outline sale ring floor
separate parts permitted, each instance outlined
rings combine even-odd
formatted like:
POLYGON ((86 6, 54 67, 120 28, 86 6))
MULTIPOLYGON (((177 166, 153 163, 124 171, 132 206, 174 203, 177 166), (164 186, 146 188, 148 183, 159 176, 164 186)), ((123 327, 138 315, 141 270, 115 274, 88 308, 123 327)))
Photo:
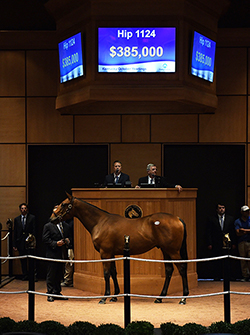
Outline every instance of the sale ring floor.
MULTIPOLYGON (((155 328, 159 328, 161 323, 172 322, 179 325, 183 325, 190 322, 198 323, 208 327, 212 322, 224 321, 224 295, 216 295, 216 296, 188 299, 186 305, 179 305, 179 299, 171 299, 163 300, 163 304, 155 304, 151 298, 131 298, 131 321, 148 321, 152 323, 155 328)), ((99 300, 93 299, 82 299, 56 300, 53 302, 47 302, 47 296, 35 295, 35 321, 39 323, 46 320, 52 320, 57 321, 67 326, 76 321, 87 321, 96 325, 111 323, 124 327, 124 300, 121 296, 116 303, 108 301, 105 305, 98 304, 99 300)), ((28 320, 28 297, 27 293, 21 294, 7 294, 1 293, 0 317, 9 317, 15 321, 28 320)), ((241 295, 231 294, 230 304, 231 308, 231 323, 249 318, 246 308, 249 304, 250 295, 241 295)), ((190 290, 190 295, 201 295, 223 291, 223 282, 207 281, 199 281, 197 288, 190 290)), ((23 291, 28 289, 28 282, 15 279, 0 289, 1 292, 23 291)), ((92 292, 87 292, 71 287, 63 287, 62 290, 63 295, 72 296, 92 296, 92 292)), ((250 292, 250 282, 245 282, 235 281, 230 284, 231 291, 250 292)), ((35 291, 46 293, 46 282, 43 280, 35 283, 35 291)), ((176 295, 182 295, 182 291, 174 293, 176 295)))

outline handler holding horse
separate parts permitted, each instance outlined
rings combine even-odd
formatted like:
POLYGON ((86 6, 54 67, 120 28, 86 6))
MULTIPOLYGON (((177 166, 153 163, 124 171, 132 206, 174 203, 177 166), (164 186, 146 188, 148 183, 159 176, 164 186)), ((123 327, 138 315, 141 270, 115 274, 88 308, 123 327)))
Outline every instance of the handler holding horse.
MULTIPOLYGON (((69 225, 65 222, 60 221, 56 222, 54 221, 55 224, 49 222, 45 224, 43 230, 42 239, 46 246, 46 257, 52 259, 67 259, 67 247, 70 247, 70 243, 71 239, 69 225)), ((61 262, 55 262, 51 260, 47 262, 47 274, 46 279, 47 289, 47 293, 55 295, 56 296, 47 296, 47 301, 52 303, 55 299, 62 300, 67 300, 67 298, 63 297, 61 293, 61 281, 63 277, 64 268, 64 264, 61 262)))
MULTIPOLYGON (((131 220, 116 214, 112 214, 86 202, 67 194, 67 198, 56 208, 55 207, 49 220, 54 223, 74 217, 78 218, 91 235, 92 241, 95 248, 100 254, 102 259, 110 259, 115 257, 115 255, 123 255, 124 239, 125 234, 130 236, 130 254, 135 255, 144 253, 155 247, 161 248, 164 260, 182 260, 187 260, 186 231, 185 223, 178 217, 167 213, 157 213, 140 218, 131 220)), ((117 279, 117 275, 115 261, 103 262, 105 285, 105 296, 110 295, 110 276, 112 277, 115 290, 114 294, 118 295, 120 291, 117 279)), ((183 296, 187 296, 189 293, 187 275, 187 263, 175 263, 182 278, 183 288, 183 296)), ((174 268, 172 263, 165 263, 165 280, 161 296, 166 296, 174 268)), ((106 298, 103 298, 99 303, 105 303, 106 298)), ((184 304, 186 302, 183 298, 180 303, 184 304)), ((154 302, 163 302, 160 298, 154 302)), ((115 302, 118 298, 112 298, 115 302)))

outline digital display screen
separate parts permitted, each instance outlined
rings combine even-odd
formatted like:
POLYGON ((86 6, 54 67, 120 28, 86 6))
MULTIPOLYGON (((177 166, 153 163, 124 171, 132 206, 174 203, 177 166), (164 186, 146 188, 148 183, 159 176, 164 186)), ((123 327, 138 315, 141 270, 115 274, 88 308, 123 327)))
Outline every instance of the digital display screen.
POLYGON ((63 83, 83 75, 83 65, 82 48, 81 33, 79 33, 63 41, 58 44, 59 52, 60 75, 60 82, 63 83))
POLYGON ((215 51, 216 47, 216 42, 206 37, 195 31, 193 39, 192 57, 191 66, 191 74, 201 78, 208 81, 213 82, 214 72, 215 51))
POLYGON ((164 28, 111 28, 103 27, 98 29, 98 72, 112 72, 110 73, 123 72, 127 73, 136 72, 148 72, 153 73, 158 72, 171 73, 175 72, 176 66, 176 28, 172 27, 164 28))

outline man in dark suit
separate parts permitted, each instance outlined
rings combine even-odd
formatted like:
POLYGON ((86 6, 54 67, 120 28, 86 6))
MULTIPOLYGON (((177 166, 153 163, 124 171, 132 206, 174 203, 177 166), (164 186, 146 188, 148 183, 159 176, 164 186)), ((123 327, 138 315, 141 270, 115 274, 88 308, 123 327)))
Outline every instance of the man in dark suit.
MULTIPOLYGON (((21 215, 20 215, 14 219, 14 236, 13 247, 14 251, 18 251, 20 256, 26 255, 30 254, 28 249, 26 249, 25 241, 29 234, 33 234, 35 237, 35 229, 36 231, 35 222, 35 216, 29 213, 28 210, 28 205, 25 203, 23 203, 19 205, 19 209, 21 213, 21 215)), ((23 258, 25 259, 20 259, 21 263, 23 277, 22 280, 28 280, 27 258, 23 258)))
MULTIPOLYGON (((68 259, 67 254, 67 248, 71 248, 70 239, 71 241, 70 230, 69 225, 65 222, 57 222, 53 223, 49 222, 44 225, 42 239, 46 246, 46 257, 53 259, 68 259)), ((61 293, 61 281, 63 277, 65 263, 61 262, 47 261, 47 277, 46 275, 47 292, 49 294, 54 294, 59 296, 57 297, 48 296, 47 300, 52 303, 55 299, 66 300, 68 298, 64 298, 61 293)))
POLYGON ((141 187, 141 184, 153 184, 155 187, 160 188, 177 188, 180 193, 182 191, 182 187, 179 185, 168 183, 165 178, 161 176, 157 176, 157 168, 155 164, 150 163, 150 164, 147 165, 147 171, 148 175, 144 177, 139 178, 138 185, 137 187, 141 187))
POLYGON ((70 261, 74 259, 74 221, 72 217, 71 219, 70 219, 66 221, 68 223, 70 230, 71 240, 71 246, 72 247, 68 248, 68 260, 69 260, 65 265, 64 278, 62 283, 61 284, 62 287, 71 287, 73 286, 73 282, 74 264, 70 261))
POLYGON ((116 183, 121 184, 121 187, 124 187, 126 182, 129 182, 130 180, 129 175, 126 174, 121 172, 122 168, 122 164, 120 161, 116 160, 113 164, 113 173, 105 176, 104 185, 106 188, 109 183, 118 184, 116 183))
MULTIPOLYGON (((216 211, 215 215, 208 218, 207 225, 207 244, 211 254, 211 257, 221 256, 225 254, 223 247, 223 238, 225 234, 229 234, 232 249, 236 249, 236 235, 234 227, 234 218, 226 213, 226 209, 224 204, 218 203, 216 207, 216 211)), ((221 260, 211 262, 212 267, 211 270, 211 275, 214 280, 220 280, 223 276, 223 265, 221 260)))

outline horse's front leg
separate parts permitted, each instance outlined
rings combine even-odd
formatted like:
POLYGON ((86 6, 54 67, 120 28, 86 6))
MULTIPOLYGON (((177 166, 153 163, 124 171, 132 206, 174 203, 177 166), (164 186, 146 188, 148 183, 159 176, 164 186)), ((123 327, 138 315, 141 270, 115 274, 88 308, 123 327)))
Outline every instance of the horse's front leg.
MULTIPOLYGON (((113 278, 114 286, 114 294, 117 295, 120 293, 120 290, 117 278, 117 273, 116 268, 115 261, 112 261, 111 264, 111 269, 110 269, 112 280, 113 278)), ((117 301, 117 297, 112 297, 110 301, 112 302, 116 302, 117 301)))
MULTIPOLYGON (((165 263, 165 280, 163 288, 161 293, 160 296, 166 296, 167 294, 168 289, 172 275, 174 268, 172 263, 165 263)), ((158 303, 162 303, 162 299, 160 298, 158 298, 153 302, 158 303)))
MULTIPOLYGON (((110 295, 110 262, 104 262, 103 265, 104 271, 105 287, 105 294, 103 295, 107 296, 110 295)), ((99 304, 105 304, 107 298, 102 298, 99 302, 99 304)))

